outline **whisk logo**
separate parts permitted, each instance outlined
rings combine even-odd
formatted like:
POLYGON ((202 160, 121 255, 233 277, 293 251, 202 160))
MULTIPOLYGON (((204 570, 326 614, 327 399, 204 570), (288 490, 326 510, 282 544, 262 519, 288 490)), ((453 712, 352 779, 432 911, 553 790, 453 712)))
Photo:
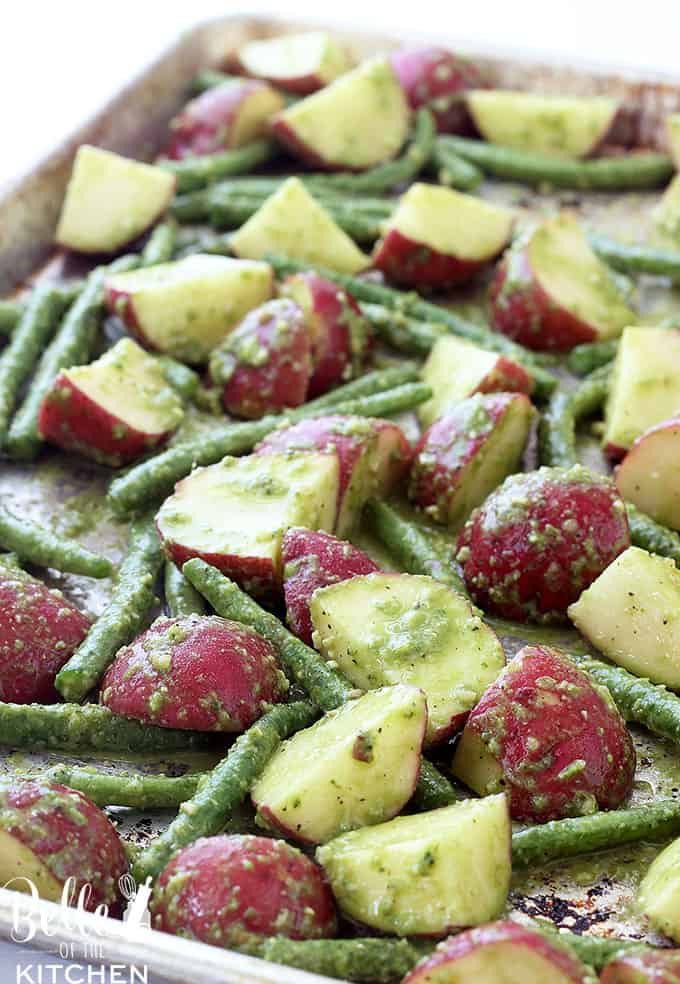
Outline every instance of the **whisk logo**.
POLYGON ((68 965, 59 962, 41 963, 17 963, 15 984, 48 984, 65 979, 71 984, 92 984, 109 980, 113 984, 148 984, 148 967, 115 963, 105 959, 104 946, 118 939, 131 938, 141 929, 150 928, 151 923, 148 905, 151 894, 150 879, 138 886, 131 875, 125 874, 118 881, 119 894, 126 904, 121 921, 105 919, 109 914, 108 906, 103 904, 93 908, 88 904, 93 893, 88 883, 79 887, 72 877, 64 884, 60 901, 61 912, 57 918, 46 907, 32 906, 26 895, 36 902, 40 899, 38 888, 30 878, 16 877, 1 887, 19 892, 13 906, 13 925, 10 936, 16 944, 28 944, 38 937, 41 942, 46 938, 55 937, 50 951, 57 952, 62 961, 69 961, 68 965), (60 934, 70 938, 57 941, 60 934))

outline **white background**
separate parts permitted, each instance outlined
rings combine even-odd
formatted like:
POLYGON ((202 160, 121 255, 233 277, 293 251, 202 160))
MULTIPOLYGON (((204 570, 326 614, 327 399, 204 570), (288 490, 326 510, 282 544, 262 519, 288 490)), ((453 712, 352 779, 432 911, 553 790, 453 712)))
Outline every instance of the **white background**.
POLYGON ((193 22, 221 14, 271 12, 382 32, 434 38, 468 48, 480 47, 545 55, 558 61, 593 63, 635 69, 642 73, 675 75, 680 81, 680 0, 433 0, 283 0, 260 3, 241 0, 27 0, 0 0, 0 183, 25 170, 92 113, 114 89, 193 22))

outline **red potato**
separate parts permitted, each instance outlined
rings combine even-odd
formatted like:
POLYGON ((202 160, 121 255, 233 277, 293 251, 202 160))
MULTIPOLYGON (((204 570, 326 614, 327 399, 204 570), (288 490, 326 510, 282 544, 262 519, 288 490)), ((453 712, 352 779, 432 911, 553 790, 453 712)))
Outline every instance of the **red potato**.
POLYGON ((593 978, 589 970, 563 947, 554 945, 542 935, 511 921, 499 921, 474 928, 449 938, 438 945, 434 953, 416 966, 404 979, 403 984, 495 984, 502 980, 514 984, 592 984, 593 978))
POLYGON ((534 414, 533 406, 526 395, 512 393, 497 393, 488 395, 478 394, 454 406, 424 433, 416 449, 409 477, 408 497, 436 521, 458 529, 472 510, 483 502, 505 477, 518 469, 527 440, 534 414))
POLYGON ((190 615, 182 618, 160 617, 131 644, 120 649, 102 680, 100 702, 117 714, 159 726, 204 731, 243 732, 274 704, 285 697, 289 685, 272 646, 255 631, 243 625, 215 616, 190 615))
POLYGON ((180 159, 191 156, 210 155, 225 149, 235 149, 267 134, 271 117, 285 107, 285 100, 281 94, 264 82, 256 80, 230 80, 206 91, 188 103, 179 114, 170 122, 171 138, 164 155, 171 159, 180 159))
POLYGON ((415 182, 402 197, 396 210, 383 227, 383 234, 375 249, 373 264, 390 279, 400 284, 417 288, 445 289, 468 281, 503 250, 509 241, 514 221, 514 212, 483 201, 479 198, 446 188, 415 182))
POLYGON ((636 316, 626 303, 626 299, 609 270, 597 257, 574 216, 563 213, 541 224, 528 235, 517 240, 500 264, 490 289, 492 325, 501 332, 534 350, 568 350, 581 343, 605 340, 619 336, 626 325, 636 324, 636 316))
POLYGON ((462 567, 466 585, 474 601, 486 611, 512 619, 545 623, 565 621, 567 609, 619 554, 630 546, 630 533, 624 504, 611 480, 577 465, 570 469, 546 468, 511 476, 470 516, 459 537, 456 558, 462 567))
POLYGON ((680 530, 680 417, 675 417, 650 428, 636 440, 615 472, 615 482, 622 496, 658 522, 675 530, 680 530))
POLYGON ((283 36, 250 42, 239 49, 232 62, 234 68, 246 75, 264 79, 289 91, 302 95, 307 95, 321 89, 350 68, 349 57, 343 46, 331 35, 323 32, 307 32, 303 34, 283 36))
POLYGON ((281 291, 283 295, 292 298, 304 311, 307 324, 312 334, 314 368, 310 382, 308 395, 310 399, 323 394, 354 375, 361 369, 370 346, 370 328, 354 298, 344 289, 312 272, 290 275, 282 284, 281 291))
POLYGON ((270 301, 251 311, 210 357, 209 370, 212 383, 223 387, 222 401, 226 410, 233 415, 250 419, 257 419, 269 413, 277 413, 285 408, 299 406, 306 401, 312 370, 311 339, 303 311, 298 305, 287 299, 279 299, 270 301))
POLYGON ((311 647, 313 629, 309 607, 310 598, 316 589, 359 575, 377 572, 381 569, 362 551, 348 543, 328 534, 297 527, 287 531, 283 539, 282 556, 284 567, 284 591, 288 625, 295 634, 311 647))
POLYGON ((53 684, 57 673, 83 640, 90 627, 90 619, 56 589, 50 589, 43 583, 20 570, 0 564, 0 700, 17 703, 54 703, 60 698, 53 684))
POLYGON ((154 929, 227 948, 252 949, 269 937, 279 935, 294 939, 314 939, 334 936, 336 927, 335 912, 332 895, 320 869, 298 850, 280 840, 248 835, 234 835, 202 838, 176 854, 157 880, 150 905, 154 929))
POLYGON ((592 813, 600 809, 616 809, 631 792, 636 762, 634 743, 608 692, 594 682, 558 650, 543 646, 525 646, 506 666, 469 715, 453 761, 453 773, 481 796, 504 790, 509 794, 511 816, 516 820, 539 822, 592 813))
POLYGON ((157 516, 157 526, 166 555, 179 566, 193 557, 199 557, 239 583, 249 593, 268 598, 279 595, 282 582, 281 542, 286 529, 304 523, 311 528, 333 530, 338 502, 339 467, 336 455, 306 452, 302 453, 289 452, 229 458, 209 467, 197 469, 176 485, 174 494, 166 500, 157 516))
POLYGON ((473 62, 442 48, 428 45, 399 48, 391 54, 390 61, 412 109, 427 107, 433 113, 439 133, 464 133, 470 130, 470 120, 464 98, 465 92, 470 89, 479 89, 486 85, 481 71, 473 62))
POLYGON ((33 780, 10 779, 0 784, 0 813, 3 819, 0 834, 0 883, 3 887, 30 893, 32 882, 41 898, 53 901, 63 900, 90 911, 104 905, 114 915, 121 909, 119 880, 128 870, 127 856, 116 830, 103 812, 81 793, 56 783, 33 780))
POLYGON ((314 451, 335 456, 338 462, 339 479, 335 533, 342 537, 357 523, 362 506, 372 495, 385 495, 406 471, 410 463, 412 451, 404 434, 397 425, 387 420, 334 415, 300 421, 292 426, 272 431, 254 450, 257 455, 294 451, 307 452, 314 451))
POLYGON ((680 955, 677 950, 651 950, 634 954, 625 954, 607 964, 601 972, 600 977, 600 984, 680 984, 680 955))
POLYGON ((76 452, 101 464, 118 467, 134 460, 166 442, 179 425, 185 415, 181 398, 168 384, 156 360, 130 339, 122 339, 92 364, 61 370, 41 405, 38 426, 42 438, 68 451, 76 452))

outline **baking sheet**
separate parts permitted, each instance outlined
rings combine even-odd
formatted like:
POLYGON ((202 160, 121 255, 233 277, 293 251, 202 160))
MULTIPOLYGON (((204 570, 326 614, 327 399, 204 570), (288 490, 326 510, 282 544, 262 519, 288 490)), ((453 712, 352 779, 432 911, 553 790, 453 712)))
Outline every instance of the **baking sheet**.
MULTIPOLYGON (((151 156, 161 141, 168 120, 185 97, 187 83, 200 68, 219 65, 227 53, 248 39, 297 30, 309 25, 245 18, 226 18, 193 29, 117 97, 99 115, 34 171, 3 191, 0 200, 0 292, 11 289, 41 266, 39 276, 54 278, 83 273, 83 264, 52 255, 52 236, 73 154, 81 142, 92 142, 132 156, 151 156)), ((511 908, 514 915, 545 915, 566 928, 639 938, 646 934, 631 905, 640 874, 658 848, 636 845, 583 860, 550 866, 513 877, 511 908)), ((127 541, 127 525, 115 519, 102 499, 111 472, 48 450, 35 467, 1 463, 0 497, 12 507, 119 560, 127 541)), ((627 108, 627 140, 646 146, 663 146, 662 115, 680 108, 680 83, 652 82, 483 56, 479 58, 500 84, 557 93, 608 93, 622 99, 627 108)), ((125 941, 106 936, 101 959, 128 959, 165 975, 169 980, 295 982, 320 979, 154 932, 150 937, 125 941)), ((524 187, 495 183, 483 186, 484 196, 515 207, 524 219, 568 206, 599 230, 624 240, 643 239, 650 228, 649 213, 658 196, 652 193, 583 195, 573 192, 537 196, 524 187)), ((660 796, 680 796, 680 767, 670 746, 634 730, 639 762, 633 801, 641 804, 660 796)), ((643 277, 635 291, 643 319, 654 322, 671 313, 680 313, 680 296, 661 281, 643 277)), ((103 611, 111 583, 48 572, 47 578, 94 615, 103 611)), ((126 840, 140 846, 166 824, 170 814, 111 809, 126 840)), ((15 750, 2 758, 0 770, 24 774, 54 761, 84 761, 61 755, 43 756, 15 750)), ((148 759, 126 768, 176 773, 209 767, 213 760, 204 753, 170 761, 148 759)), ((400 40, 338 32, 359 57, 400 40)), ((480 288, 458 293, 450 306, 471 317, 479 317, 480 288)), ((17 895, 0 890, 0 935, 9 936, 12 929, 11 903, 17 895)), ((177 441, 190 429, 214 426, 214 421, 192 412, 177 441)), ((595 443, 585 434, 582 446, 590 464, 602 465, 595 443)), ((509 656, 524 644, 521 638, 505 638, 504 643, 509 656)), ((55 948, 55 938, 43 934, 33 944, 55 948)), ((566 630, 558 636, 567 649, 576 638, 566 630)), ((63 916, 60 912, 58 940, 63 940, 63 916)), ((236 825, 251 821, 246 809, 236 825)), ((114 761, 101 763, 104 768, 116 769, 114 761)))

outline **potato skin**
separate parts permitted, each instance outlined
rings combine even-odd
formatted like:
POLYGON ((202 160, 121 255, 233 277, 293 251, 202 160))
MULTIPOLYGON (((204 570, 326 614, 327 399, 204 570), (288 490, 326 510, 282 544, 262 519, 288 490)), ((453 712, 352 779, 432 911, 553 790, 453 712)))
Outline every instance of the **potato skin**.
POLYGON ((680 955, 677 950, 656 950, 637 954, 625 954, 607 964, 600 973, 600 984, 680 984, 680 955))
POLYGON ((61 699, 54 686, 55 676, 85 637, 90 627, 90 619, 56 589, 50 589, 42 582, 21 571, 2 566, 0 570, 0 700, 18 703, 53 703, 61 699))
POLYGON ((388 280, 404 286, 418 288, 444 289, 466 283, 494 258, 469 260, 440 252, 406 236, 397 229, 392 227, 378 243, 373 259, 373 266, 384 273, 388 280))
POLYGON ((331 535, 298 527, 289 529, 284 536, 282 550, 284 569, 284 591, 287 613, 287 621, 291 631, 311 647, 313 629, 309 608, 309 600, 316 589, 360 575, 377 572, 381 569, 362 551, 348 543, 331 535))
POLYGON ((334 904, 330 890, 320 869, 299 851, 281 840, 249 835, 222 836, 200 839, 174 856, 157 881, 151 903, 153 925, 156 929, 227 948, 253 949, 267 937, 281 935, 293 939, 313 939, 334 936, 336 927, 334 904))
POLYGON ((354 375, 355 368, 360 368, 363 364, 370 345, 370 329, 355 299, 345 289, 313 272, 305 272, 287 277, 281 287, 282 294, 293 298, 303 309, 312 334, 313 360, 314 366, 309 385, 309 399, 320 396, 354 375))
POLYGON ((567 608, 631 542, 624 504, 610 479, 594 474, 579 465, 570 469, 546 468, 511 476, 473 512, 459 535, 456 558, 462 567, 466 585, 474 601, 485 610, 511 619, 544 623, 565 622, 567 608))
POLYGON ((229 82, 207 90, 187 103, 179 114, 170 122, 171 138, 164 152, 164 156, 170 159, 179 160, 187 157, 208 155, 236 147, 235 126, 239 114, 245 111, 248 100, 251 96, 268 87, 264 80, 244 79, 237 82, 229 82))
POLYGON ((489 289, 491 320, 495 329, 528 348, 539 351, 567 351, 579 344, 597 340, 597 333, 594 328, 555 303, 539 282, 532 269, 527 248, 520 243, 508 250, 497 269, 489 289))
POLYGON ((562 979, 577 984, 585 984, 592 979, 584 966, 563 948, 554 946, 543 936, 512 921, 506 920, 487 924, 466 931, 443 941, 432 955, 418 964, 404 979, 403 984, 427 984, 431 981, 443 982, 446 969, 450 964, 456 980, 463 980, 458 976, 464 968, 455 966, 466 957, 488 946, 496 949, 500 946, 507 946, 507 957, 517 966, 521 966, 522 951, 526 950, 545 961, 545 981, 552 979, 551 974, 560 974, 562 979))
POLYGON ((74 906, 83 887, 82 904, 86 910, 92 911, 102 904, 108 906, 111 914, 117 914, 121 908, 119 880, 128 870, 127 856, 117 832, 104 813, 80 792, 52 782, 14 779, 0 785, 0 809, 3 831, 30 849, 47 868, 58 883, 62 885, 72 878, 75 888, 70 901, 74 906))
POLYGON ((445 49, 431 45, 402 47, 392 53, 390 61, 406 95, 411 108, 415 110, 425 106, 433 112, 438 132, 454 134, 471 132, 472 126, 463 95, 466 89, 485 87, 484 76, 475 64, 445 49))
POLYGON ((269 413, 277 413, 287 407, 297 407, 306 401, 312 371, 311 338, 302 309, 290 300, 280 299, 267 302, 249 313, 210 357, 210 373, 214 384, 223 386, 222 401, 228 413, 248 419, 258 419, 269 413))
POLYGON ((81 390, 62 372, 57 377, 42 403, 39 416, 38 429, 44 439, 67 451, 78 453, 100 464, 117 467, 127 464, 165 443, 173 431, 165 431, 158 433, 146 433, 133 427, 122 418, 111 413, 81 390))
POLYGON ((624 722, 605 690, 596 686, 586 674, 577 668, 558 650, 543 646, 525 646, 507 665, 470 714, 464 730, 476 734, 502 768, 504 786, 509 794, 511 815, 516 820, 543 822, 619 806, 632 790, 636 759, 633 742, 624 722))
POLYGON ((216 616, 190 615, 178 618, 160 617, 131 644, 120 649, 102 681, 100 702, 117 714, 157 726, 203 731, 243 732, 271 706, 285 697, 288 685, 272 646, 251 628, 216 616))

